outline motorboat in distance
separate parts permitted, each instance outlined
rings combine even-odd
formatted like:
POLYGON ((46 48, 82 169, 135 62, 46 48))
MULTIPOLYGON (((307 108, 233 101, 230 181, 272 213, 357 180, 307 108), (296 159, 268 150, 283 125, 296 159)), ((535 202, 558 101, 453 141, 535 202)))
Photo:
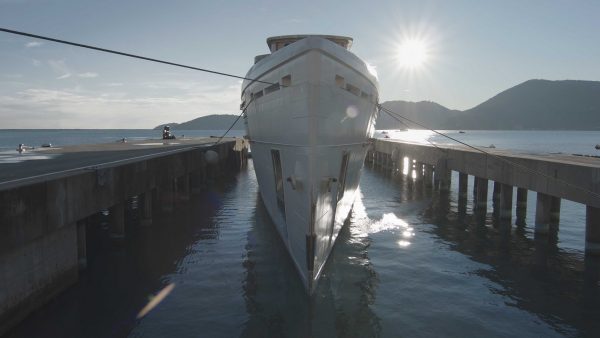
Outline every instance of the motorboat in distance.
POLYGON ((351 212, 368 146, 368 140, 374 132, 378 100, 378 80, 373 68, 349 51, 353 39, 348 37, 321 35, 293 35, 267 38, 271 54, 257 56, 242 85, 241 108, 245 110, 245 124, 252 151, 255 171, 262 200, 278 232, 290 255, 309 294, 313 292, 340 230, 351 212))

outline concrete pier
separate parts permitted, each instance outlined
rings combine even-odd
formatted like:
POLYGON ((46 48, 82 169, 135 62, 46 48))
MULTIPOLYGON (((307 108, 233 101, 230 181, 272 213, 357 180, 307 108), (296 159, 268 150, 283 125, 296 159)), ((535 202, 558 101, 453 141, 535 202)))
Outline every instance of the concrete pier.
POLYGON ((509 151, 485 148, 485 153, 463 146, 435 145, 418 144, 386 139, 375 139, 370 152, 378 156, 394 153, 423 164, 425 168, 433 165, 435 172, 434 190, 438 186, 441 191, 449 187, 450 171, 459 172, 459 210, 461 210, 461 201, 467 189, 466 182, 469 174, 474 176, 473 196, 474 200, 474 213, 484 217, 487 211, 488 189, 488 180, 494 181, 494 192, 492 198, 498 218, 510 225, 512 218, 513 188, 517 187, 516 206, 516 224, 520 226, 525 225, 528 191, 537 192, 535 227, 536 236, 555 238, 558 234, 561 200, 565 199, 586 205, 586 255, 595 255, 600 253, 600 159, 593 157, 575 156, 560 154, 537 155, 513 153, 509 151), (448 184, 443 184, 447 177, 448 184))
POLYGON ((46 149, 39 151, 46 159, 13 164, 7 164, 0 166, 0 335, 31 312, 77 281, 79 272, 87 263, 87 218, 104 210, 109 210, 109 230, 112 238, 126 240, 127 231, 125 218, 131 199, 137 196, 141 223, 151 223, 155 194, 173 196, 175 179, 181 179, 184 195, 189 193, 189 177, 205 177, 207 165, 203 155, 208 151, 215 152, 217 159, 210 169, 223 173, 229 168, 239 169, 242 156, 233 151, 236 140, 226 139, 220 144, 214 144, 214 139, 183 139, 176 142, 150 141, 78 146, 46 149))

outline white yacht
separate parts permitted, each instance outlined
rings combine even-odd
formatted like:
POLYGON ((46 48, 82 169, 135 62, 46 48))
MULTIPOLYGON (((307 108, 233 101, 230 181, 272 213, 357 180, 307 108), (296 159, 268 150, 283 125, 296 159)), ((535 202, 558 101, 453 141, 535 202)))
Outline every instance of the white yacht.
POLYGON ((377 77, 373 68, 349 51, 353 38, 338 36, 313 35, 272 36, 266 40, 271 53, 257 56, 254 65, 247 74, 242 86, 242 109, 246 109, 245 121, 261 197, 309 293, 313 292, 339 232, 350 213, 358 186, 369 139, 374 131, 378 99, 378 86, 377 77))

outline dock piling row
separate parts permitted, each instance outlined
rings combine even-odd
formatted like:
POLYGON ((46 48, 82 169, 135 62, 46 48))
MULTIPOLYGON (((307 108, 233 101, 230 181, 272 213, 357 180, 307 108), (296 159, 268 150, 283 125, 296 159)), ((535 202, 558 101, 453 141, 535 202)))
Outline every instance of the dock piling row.
POLYGON ((451 184, 451 171, 458 171, 458 214, 466 214, 469 175, 474 176, 473 189, 473 214, 484 218, 488 210, 488 182, 493 181, 493 218, 509 226, 513 220, 513 206, 515 206, 515 225, 524 226, 526 222, 528 190, 536 192, 536 206, 534 226, 535 237, 547 238, 551 241, 556 241, 558 235, 561 203, 562 198, 586 204, 585 256, 600 256, 600 200, 597 196, 600 191, 600 184, 597 179, 600 175, 600 166, 590 165, 586 162, 579 164, 572 158, 556 160, 532 155, 512 154, 505 152, 495 156, 491 156, 463 147, 438 147, 387 140, 374 140, 371 148, 366 157, 367 164, 390 171, 385 159, 391 158, 395 164, 391 167, 391 172, 406 180, 409 186, 422 181, 424 186, 443 193, 449 192, 451 184), (408 172, 402 168, 406 158, 409 165, 408 172), (514 162, 531 170, 524 170, 509 162, 514 162), (512 197, 516 186, 516 199, 512 197))

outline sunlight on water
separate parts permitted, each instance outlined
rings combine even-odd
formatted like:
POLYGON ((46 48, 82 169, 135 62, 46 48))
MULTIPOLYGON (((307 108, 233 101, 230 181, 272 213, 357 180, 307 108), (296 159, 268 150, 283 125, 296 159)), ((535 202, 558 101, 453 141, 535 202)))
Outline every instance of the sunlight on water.
POLYGON ((404 240, 400 240, 399 242, 398 240, 398 245, 401 247, 406 247, 410 245, 411 243, 408 241, 404 240))
POLYGON ((367 214, 365 206, 363 202, 364 197, 359 188, 353 209, 353 213, 352 217, 353 221, 353 225, 351 229, 353 237, 360 238, 366 237, 370 234, 374 234, 385 231, 402 230, 402 237, 409 238, 414 236, 413 228, 405 221, 399 218, 392 212, 384 213, 380 219, 371 219, 367 214))
POLYGON ((407 129, 409 130, 385 130, 386 134, 383 135, 384 130, 377 130, 375 137, 378 138, 384 137, 384 135, 387 135, 390 139, 406 141, 407 142, 423 144, 429 144, 429 140, 435 135, 436 135, 433 131, 427 130, 407 129))

